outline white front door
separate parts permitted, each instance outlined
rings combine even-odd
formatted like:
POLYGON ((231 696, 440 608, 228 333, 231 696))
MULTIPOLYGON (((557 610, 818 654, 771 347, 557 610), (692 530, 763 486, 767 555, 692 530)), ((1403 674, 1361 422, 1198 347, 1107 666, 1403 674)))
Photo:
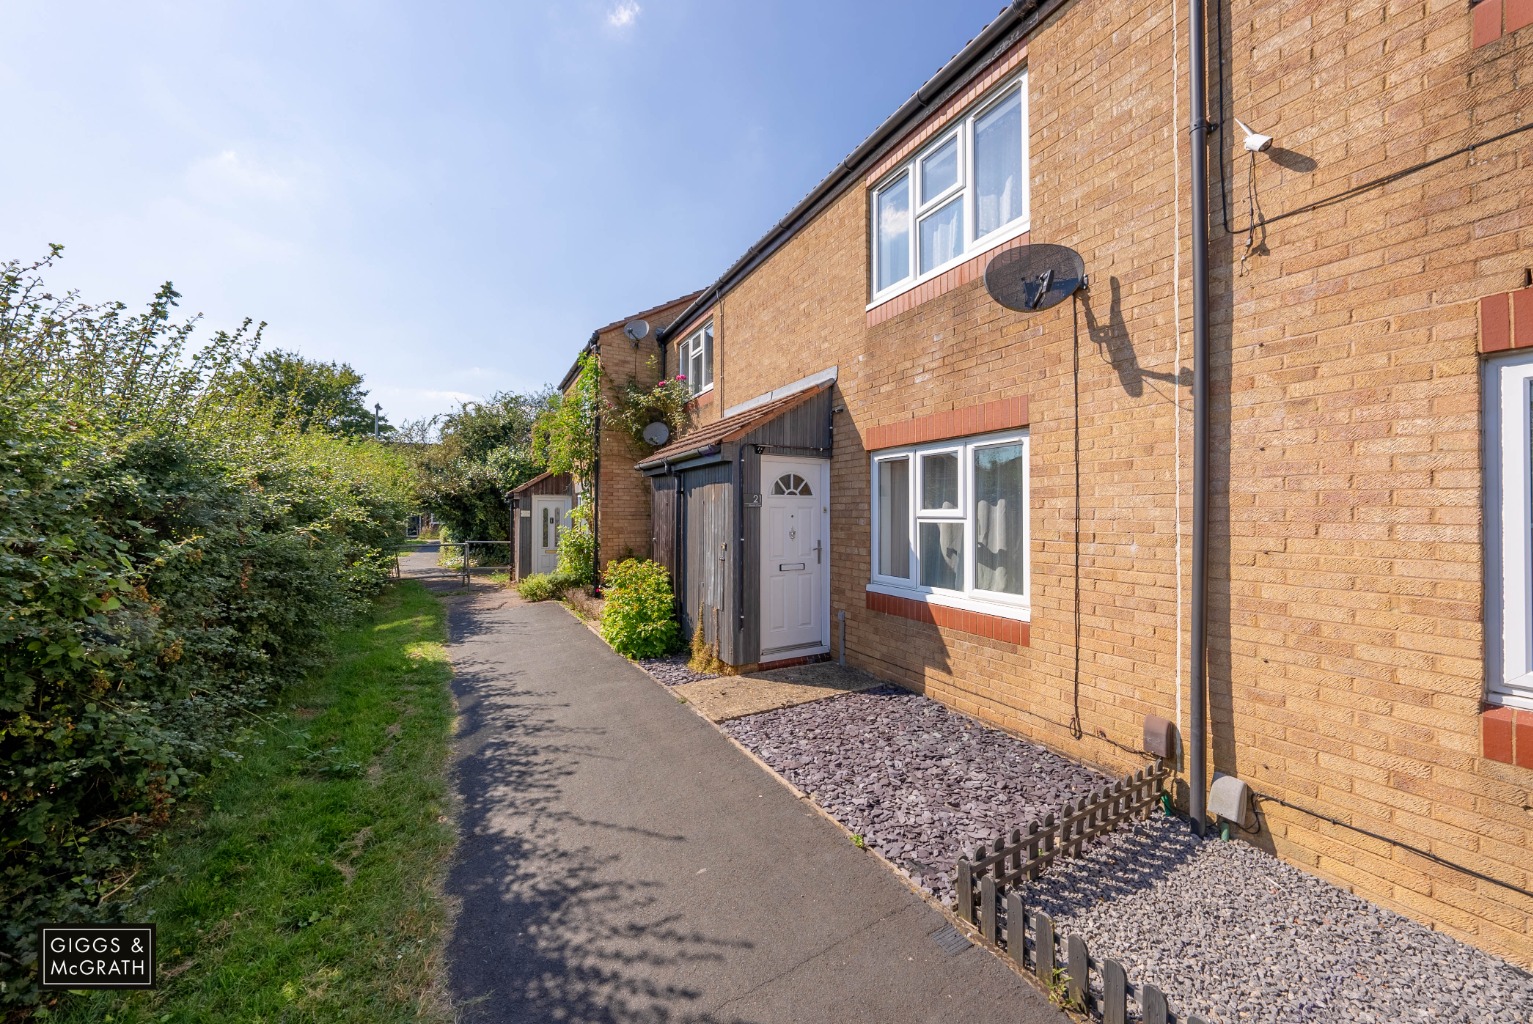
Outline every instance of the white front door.
POLYGON ((552 573, 557 568, 557 547, 559 539, 570 524, 571 499, 566 496, 534 496, 532 503, 533 516, 532 571, 536 573, 552 573))
POLYGON ((828 649, 828 464, 823 461, 764 456, 761 460, 761 660, 809 649, 828 649))

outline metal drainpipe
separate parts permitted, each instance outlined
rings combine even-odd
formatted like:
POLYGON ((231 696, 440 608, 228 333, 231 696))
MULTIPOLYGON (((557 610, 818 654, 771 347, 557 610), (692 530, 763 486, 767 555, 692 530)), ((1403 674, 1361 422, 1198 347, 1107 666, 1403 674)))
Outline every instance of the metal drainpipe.
POLYGON ((1209 284, 1207 199, 1208 183, 1207 167, 1206 50, 1204 0, 1188 0, 1191 191, 1192 302, 1194 376, 1193 380, 1194 460, 1193 475, 1190 679, 1189 809, 1195 834, 1204 835, 1206 826, 1207 671, 1206 648, 1207 501, 1208 497, 1208 340, 1209 284))
POLYGON ((593 592, 599 597, 601 592, 599 541, 599 502, 601 471, 601 431, 602 417, 598 414, 595 419, 595 449, 596 453, 594 462, 591 500, 592 504, 593 554, 593 592))

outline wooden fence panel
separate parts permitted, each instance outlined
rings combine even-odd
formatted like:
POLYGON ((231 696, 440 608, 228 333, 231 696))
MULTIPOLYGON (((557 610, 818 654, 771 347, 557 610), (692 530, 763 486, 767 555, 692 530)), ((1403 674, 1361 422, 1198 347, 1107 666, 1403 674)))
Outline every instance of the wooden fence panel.
POLYGON ((1102 1009, 1104 1024, 1126 1024, 1127 1014, 1127 991, 1126 976, 1123 968, 1117 961, 1108 959, 1103 962, 1102 969, 1104 992, 1102 1009))
POLYGON ((960 860, 957 867, 957 875, 955 883, 957 898, 957 913, 960 919, 973 925, 975 919, 974 908, 974 895, 970 863, 966 860, 960 860))
POLYGON ((1026 914, 1023 900, 1020 890, 1013 889, 1007 893, 1006 908, 1006 926, 1007 948, 1012 959, 1019 967, 1025 969, 1026 965, 1026 914))
MULTIPOLYGON (((1017 966, 1027 969, 1027 925, 1034 929, 1032 970, 1046 986, 1054 986, 1059 941, 1067 945, 1066 989, 1072 1004, 1089 1010, 1095 1002, 1090 989, 1090 971, 1094 967, 1101 971, 1104 991, 1097 1008, 1106 1024, 1126 1024, 1129 983, 1121 964, 1114 960, 1093 961, 1083 937, 1057 935, 1052 917, 1040 910, 1028 915, 1020 886, 1039 877, 1061 859, 1082 857, 1088 844, 1132 820, 1146 817, 1154 811, 1169 770, 1163 761, 1104 786, 1038 821, 973 849, 972 856, 959 858, 956 874, 956 910, 960 919, 978 928, 983 938, 994 945, 1002 944, 1017 966)), ((1138 993, 1145 1024, 1168 1024, 1173 1019, 1162 992, 1148 984, 1138 993)), ((1198 1017, 1190 1017, 1185 1024, 1205 1024, 1198 1017)))
POLYGON ((1154 807, 1161 782, 1169 771, 1158 761, 1153 769, 1143 769, 1127 780, 1119 780, 1075 802, 1065 804, 1060 814, 1047 813, 1042 822, 1030 822, 1025 838, 1020 829, 1013 829, 1007 838, 998 837, 990 844, 976 847, 969 861, 971 886, 987 874, 993 876, 1002 888, 1015 883, 1034 880, 1062 857, 1078 858, 1083 854, 1087 843, 1115 829, 1127 820, 1146 816, 1154 807))
POLYGON ((1056 964, 1053 921, 1050 916, 1042 911, 1034 913, 1035 941, 1035 974, 1047 987, 1053 984, 1053 972, 1056 964))
POLYGON ((1163 993, 1156 987, 1146 984, 1143 988, 1140 1000, 1142 1009, 1142 1018, 1143 1024, 1168 1024, 1169 1013, 1166 999, 1163 993))
POLYGON ((1089 1005, 1089 973, 1090 959, 1085 940, 1081 936, 1073 934, 1067 937, 1068 975, 1068 988, 1067 993, 1071 1002, 1076 1006, 1083 1009, 1089 1005))
POLYGON ((985 940, 994 945, 997 941, 997 885, 994 876, 987 875, 980 882, 980 931, 985 940))

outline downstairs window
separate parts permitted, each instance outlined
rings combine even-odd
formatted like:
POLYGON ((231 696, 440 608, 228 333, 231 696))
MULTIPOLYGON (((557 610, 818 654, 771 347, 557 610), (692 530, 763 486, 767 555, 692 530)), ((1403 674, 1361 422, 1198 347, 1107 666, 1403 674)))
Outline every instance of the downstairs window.
POLYGON ((1487 362, 1484 368, 1486 573, 1486 634, 1488 697, 1492 702, 1533 710, 1533 352, 1487 362))
POLYGON ((912 596, 935 595, 1025 609, 1029 600, 1028 434, 1024 432, 942 442, 874 453, 872 488, 872 580, 886 588, 911 591, 912 596))

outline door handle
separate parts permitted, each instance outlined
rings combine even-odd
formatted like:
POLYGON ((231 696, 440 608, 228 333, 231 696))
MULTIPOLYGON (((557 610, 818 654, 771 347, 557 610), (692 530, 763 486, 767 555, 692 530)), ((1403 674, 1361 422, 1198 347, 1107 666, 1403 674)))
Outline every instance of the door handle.
POLYGON ((816 558, 817 564, 821 564, 822 560, 822 550, 823 540, 817 540, 815 545, 816 553, 816 558))

